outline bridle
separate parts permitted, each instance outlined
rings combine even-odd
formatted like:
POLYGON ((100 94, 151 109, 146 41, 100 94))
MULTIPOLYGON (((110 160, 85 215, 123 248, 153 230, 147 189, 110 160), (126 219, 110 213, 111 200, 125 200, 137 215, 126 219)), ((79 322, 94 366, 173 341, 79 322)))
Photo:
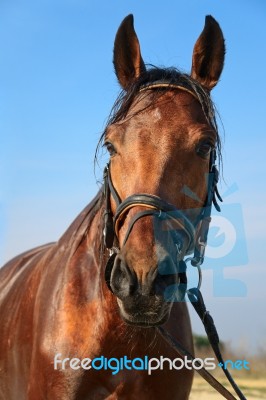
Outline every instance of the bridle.
MULTIPOLYGON (((219 173, 216 164, 216 149, 212 149, 210 155, 207 194, 204 204, 196 220, 193 224, 183 211, 178 209, 173 205, 169 203, 157 196, 145 193, 138 193, 130 196, 122 201, 113 184, 109 163, 105 166, 103 178, 104 183, 103 187, 105 200, 104 227, 103 233, 105 246, 109 251, 110 256, 107 263, 105 271, 105 278, 108 288, 112 291, 110 284, 110 278, 113 265, 117 255, 125 245, 136 222, 140 219, 147 216, 153 216, 158 218, 174 220, 186 235, 188 242, 188 248, 186 254, 190 254, 194 252, 194 255, 185 261, 179 259, 179 283, 184 295, 184 284, 186 284, 186 278, 184 273, 186 269, 186 264, 189 260, 192 265, 198 268, 199 274, 199 282, 201 279, 201 274, 200 267, 203 263, 211 216, 212 203, 217 211, 221 211, 216 198, 222 201, 217 188, 217 184, 219 179, 219 173), (121 248, 113 243, 118 244, 118 234, 121 222, 129 210, 140 205, 146 209, 136 213, 129 223, 121 248), (116 210, 114 216, 111 207, 111 195, 116 205, 116 210)), ((162 82, 154 82, 154 83, 141 87, 140 92, 152 89, 179 89, 188 92, 199 101, 197 95, 190 89, 180 84, 176 85, 162 82)), ((177 260, 181 250, 182 244, 175 234, 174 238, 177 254, 177 260)))
MULTIPOLYGON (((186 234, 189 243, 187 253, 194 252, 192 257, 179 261, 178 271, 179 284, 177 285, 178 301, 183 301, 186 292, 190 301, 201 320, 205 328, 209 341, 226 377, 237 394, 240 400, 247 400, 233 379, 229 371, 225 368, 225 364, 219 348, 219 337, 213 319, 207 310, 200 290, 201 280, 201 266, 204 261, 205 249, 206 248, 211 217, 212 205, 220 212, 221 210, 216 199, 223 201, 217 189, 219 174, 216 164, 216 149, 213 149, 210 154, 207 195, 204 204, 196 221, 192 223, 183 211, 176 209, 176 207, 157 196, 146 193, 137 193, 122 200, 113 185, 109 163, 105 166, 103 179, 104 183, 103 188, 105 200, 104 225, 103 233, 105 246, 109 251, 109 257, 105 270, 105 280, 108 287, 111 292, 110 278, 115 259, 125 245, 136 222, 146 216, 153 216, 159 218, 169 218, 175 221, 186 234), (120 226, 126 213, 131 209, 142 205, 146 209, 138 212, 130 220, 121 248, 119 248, 118 235, 120 226), (186 264, 190 261, 192 266, 197 267, 199 275, 199 283, 197 287, 187 290, 186 264), (111 195, 115 201, 116 209, 114 216, 111 207, 111 195)), ((158 327, 157 331, 171 347, 173 347, 180 357, 186 357, 197 365, 197 360, 162 327, 158 327)), ((151 89, 179 89, 188 92, 199 101, 198 95, 184 84, 172 84, 159 81, 142 86, 139 92, 151 89)), ((210 374, 203 368, 196 368, 197 372, 224 397, 229 400, 235 400, 234 396, 210 374)), ((182 244, 176 236, 174 240, 177 251, 177 260, 181 250, 182 244)))

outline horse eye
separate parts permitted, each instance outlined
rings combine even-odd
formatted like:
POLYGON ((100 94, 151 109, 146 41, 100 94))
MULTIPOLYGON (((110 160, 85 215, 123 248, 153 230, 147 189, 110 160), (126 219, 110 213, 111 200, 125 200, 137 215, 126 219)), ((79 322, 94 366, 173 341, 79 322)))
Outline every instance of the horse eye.
POLYGON ((203 142, 198 146, 196 151, 198 155, 204 158, 206 158, 208 157, 210 153, 213 148, 213 147, 212 143, 208 142, 203 142))
POLYGON ((105 142, 104 145, 109 153, 111 157, 112 156, 117 153, 116 152, 116 151, 112 143, 108 142, 105 142))

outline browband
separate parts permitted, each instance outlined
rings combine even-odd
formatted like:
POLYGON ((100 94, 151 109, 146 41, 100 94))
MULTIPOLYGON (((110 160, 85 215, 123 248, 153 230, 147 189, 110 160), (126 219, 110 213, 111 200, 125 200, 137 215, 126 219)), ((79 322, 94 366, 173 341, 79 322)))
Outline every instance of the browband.
POLYGON ((186 92, 190 94, 196 99, 199 101, 199 99, 196 93, 185 86, 181 84, 174 84, 158 81, 151 83, 141 86, 139 92, 142 92, 146 90, 158 89, 162 88, 163 89, 179 89, 186 92))

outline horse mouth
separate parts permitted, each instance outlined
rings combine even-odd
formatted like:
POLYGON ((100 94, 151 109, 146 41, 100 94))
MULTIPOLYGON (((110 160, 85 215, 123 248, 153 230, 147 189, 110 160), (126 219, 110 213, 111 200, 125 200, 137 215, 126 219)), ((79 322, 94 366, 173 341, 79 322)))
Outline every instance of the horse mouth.
POLYGON ((141 327, 147 327, 145 328, 159 326, 163 324, 168 320, 170 314, 171 304, 163 304, 160 309, 154 310, 127 310, 123 302, 117 297, 117 301, 119 306, 120 315, 123 320, 126 324, 141 327))

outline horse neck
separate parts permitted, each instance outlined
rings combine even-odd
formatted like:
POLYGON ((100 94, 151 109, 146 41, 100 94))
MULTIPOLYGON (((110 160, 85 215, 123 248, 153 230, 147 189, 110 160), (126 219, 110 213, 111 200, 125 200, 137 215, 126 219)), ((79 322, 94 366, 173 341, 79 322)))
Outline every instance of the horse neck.
POLYGON ((75 220, 59 240, 55 250, 55 257, 58 258, 57 271, 61 269, 61 276, 66 284, 65 287, 73 287, 79 293, 78 297, 84 301, 91 301, 92 299, 101 295, 102 289, 101 277, 103 274, 102 267, 103 263, 102 248, 102 231, 101 227, 102 223, 103 204, 102 199, 102 192, 100 191, 87 207, 81 213, 75 220))

